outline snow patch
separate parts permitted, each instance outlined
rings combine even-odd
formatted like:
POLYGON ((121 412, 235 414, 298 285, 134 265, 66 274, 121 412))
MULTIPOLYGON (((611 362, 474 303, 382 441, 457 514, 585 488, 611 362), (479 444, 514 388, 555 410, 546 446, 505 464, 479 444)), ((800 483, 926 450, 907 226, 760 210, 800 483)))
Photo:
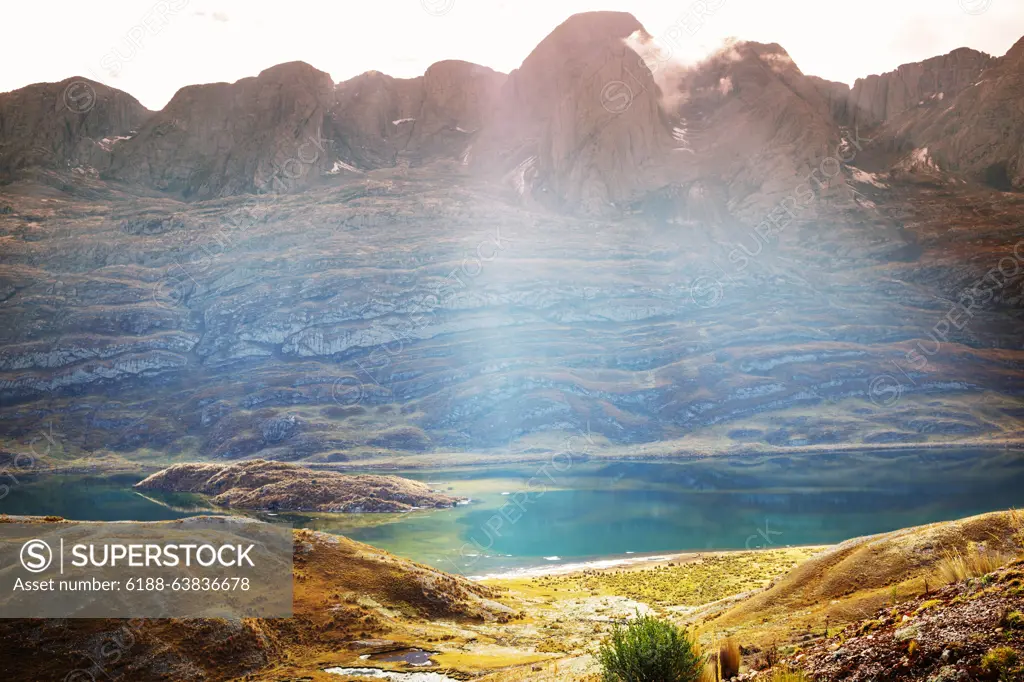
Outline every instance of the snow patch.
POLYGON ((517 166, 511 173, 513 184, 520 197, 525 195, 527 187, 527 175, 533 171, 537 158, 536 156, 531 156, 517 166))
POLYGON ((405 118, 392 121, 392 124, 397 126, 406 123, 414 122, 417 120, 414 118, 405 118))
POLYGON ((333 175, 338 174, 343 171, 343 170, 360 174, 364 174, 364 172, 354 167, 339 160, 336 160, 331 170, 327 171, 327 174, 333 175))
POLYGON ((916 163, 930 167, 937 167, 930 155, 927 148, 921 148, 913 151, 911 155, 912 160, 916 163))
POLYGON ((433 672, 411 672, 407 673, 387 671, 375 668, 347 668, 336 667, 324 669, 325 673, 349 677, 390 680, 398 682, 456 682, 454 679, 442 674, 433 672))
POLYGON ((926 170, 939 171, 940 169, 938 165, 931 156, 927 148, 919 148, 910 153, 897 167, 902 170, 908 171, 919 170, 926 170))
POLYGON ((865 184, 869 184, 882 189, 889 188, 886 184, 880 180, 877 174, 866 172, 856 168, 852 168, 852 176, 855 181, 865 184))
POLYGON ((685 125, 674 126, 672 134, 674 140, 680 144, 674 149, 677 151, 685 151, 693 153, 693 150, 689 143, 688 131, 685 125))
POLYGON ((110 152, 114 145, 121 141, 131 139, 131 135, 126 136, 117 136, 104 138, 98 142, 99 146, 106 151, 110 152))

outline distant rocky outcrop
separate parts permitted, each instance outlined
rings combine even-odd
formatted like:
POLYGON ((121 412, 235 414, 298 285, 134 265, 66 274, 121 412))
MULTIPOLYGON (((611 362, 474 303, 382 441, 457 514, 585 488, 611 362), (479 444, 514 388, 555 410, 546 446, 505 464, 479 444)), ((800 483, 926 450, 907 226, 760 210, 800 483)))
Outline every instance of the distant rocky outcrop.
POLYGON ((208 464, 177 464, 150 476, 134 486, 139 490, 196 493, 212 496, 212 501, 219 506, 256 510, 333 512, 355 513, 366 512, 401 512, 419 508, 440 508, 453 506, 460 500, 433 491, 423 483, 395 476, 345 475, 329 471, 315 471, 304 466, 263 460, 251 460, 228 465, 208 464))
MULTIPOLYGON (((421 78, 397 79, 373 70, 338 85, 333 105, 324 128, 334 141, 339 158, 346 164, 358 170, 395 166, 403 162, 419 163, 440 157, 461 158, 495 105, 495 99, 506 76, 483 66, 450 59, 432 65, 421 78)), ((340 165, 331 172, 352 171, 340 165)))
POLYGON ((138 134, 118 149, 108 175, 113 178, 199 199, 249 192, 279 192, 303 186, 329 166, 327 146, 322 137, 322 118, 333 102, 333 83, 329 75, 299 61, 269 68, 254 78, 247 78, 232 84, 220 83, 182 87, 163 110, 151 117, 138 134))
POLYGON ((134 134, 151 115, 133 96, 82 77, 72 77, 57 83, 40 83, 7 93, 0 93, 0 179, 24 168, 39 167, 86 172, 103 171, 110 165, 113 150, 134 134))
POLYGON ((960 48, 949 53, 920 62, 905 64, 890 72, 858 79, 850 92, 848 110, 844 123, 866 127, 890 121, 902 113, 929 99, 950 99, 976 82, 981 72, 991 64, 993 59, 990 55, 967 48, 960 48))
POLYGON ((595 214, 612 213, 615 206, 638 198, 645 191, 664 183, 665 160, 671 152, 671 132, 659 106, 659 88, 640 56, 625 43, 630 36, 644 29, 631 14, 612 12, 598 12, 571 16, 542 41, 505 82, 493 118, 471 150, 470 165, 505 177, 516 192, 553 208, 595 214))
POLYGON ((841 126, 851 127, 872 141, 872 165, 886 167, 901 175, 944 183, 947 173, 1004 191, 1016 191, 1024 188, 1024 111, 1020 104, 1024 97, 1024 39, 999 59, 966 47, 921 62, 905 64, 890 72, 858 79, 852 90, 841 84, 814 78, 810 80, 828 102, 833 120, 841 126))
POLYGON ((851 102, 850 97, 851 88, 847 84, 828 80, 815 76, 807 76, 810 82, 827 102, 833 119, 844 124, 851 120, 850 113, 851 102))
POLYGON ((915 112, 910 112, 893 122, 888 132, 896 149, 913 154, 926 155, 938 168, 964 176, 1002 191, 1024 191, 1024 38, 1003 57, 986 62, 987 67, 954 97, 945 97, 941 104, 915 112))
POLYGON ((807 182, 817 195, 832 185, 835 169, 820 170, 826 159, 835 158, 841 143, 840 131, 832 119, 829 102, 780 45, 733 40, 696 66, 664 74, 662 108, 672 125, 671 182, 687 188, 686 197, 678 207, 677 214, 693 213, 694 198, 705 204, 717 193, 719 221, 742 221, 757 224, 784 199, 793 195, 796 187, 807 182), (688 183, 698 183, 708 189, 693 197, 688 183))

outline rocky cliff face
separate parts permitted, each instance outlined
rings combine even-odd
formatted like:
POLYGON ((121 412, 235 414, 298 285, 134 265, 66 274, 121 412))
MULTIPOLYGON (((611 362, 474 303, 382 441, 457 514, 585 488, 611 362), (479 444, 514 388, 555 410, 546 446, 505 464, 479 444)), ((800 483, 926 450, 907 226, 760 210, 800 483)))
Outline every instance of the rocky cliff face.
MULTIPOLYGON (((603 13, 570 17, 508 77, 465 62, 441 62, 420 78, 403 80, 372 72, 338 85, 308 64, 285 64, 238 83, 188 87, 113 148, 103 174, 14 171, 0 196, 0 316, 0 432, 18 449, 54 422, 72 449, 129 452, 141 447, 211 458, 265 457, 339 462, 379 457, 381 453, 495 449, 548 453, 568 434, 586 433, 591 446, 626 453, 914 443, 926 438, 989 438, 1018 432, 1021 272, 977 284, 1015 248, 1023 200, 968 181, 994 174, 1011 190, 1019 177, 1021 48, 991 63, 976 84, 894 114, 861 138, 843 125, 842 87, 806 77, 780 45, 736 41, 689 69, 650 64, 643 28, 627 14, 603 13), (965 325, 944 324, 949 308, 972 290, 977 303, 965 325), (993 401, 979 413, 974 404, 983 392, 993 401)), ((917 71, 916 94, 945 86, 966 54, 917 71)), ((68 150, 102 131, 98 120, 70 130, 68 150)))
POLYGON ((833 120, 845 124, 852 121, 850 96, 851 90, 850 86, 846 84, 827 80, 813 76, 808 76, 809 80, 828 104, 833 120))
POLYGON ((902 113, 916 107, 927 100, 952 98, 975 83, 983 70, 990 66, 993 58, 987 54, 966 48, 961 48, 947 54, 920 62, 902 65, 897 70, 880 75, 873 75, 857 80, 850 94, 846 124, 867 127, 890 121, 902 113))
POLYGON ((940 169, 952 172, 1003 191, 1018 191, 1024 189, 1024 40, 1021 40, 1003 57, 989 62, 970 84, 952 97, 948 97, 930 107, 922 107, 895 119, 885 132, 898 150, 919 157, 925 155, 940 169))

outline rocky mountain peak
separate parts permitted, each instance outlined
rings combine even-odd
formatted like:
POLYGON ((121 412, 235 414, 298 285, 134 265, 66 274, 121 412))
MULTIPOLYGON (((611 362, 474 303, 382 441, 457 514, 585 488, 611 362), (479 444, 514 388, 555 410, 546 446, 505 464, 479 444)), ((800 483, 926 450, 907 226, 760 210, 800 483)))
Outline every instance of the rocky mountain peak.
MULTIPOLYGON (((526 58, 520 68, 510 75, 511 85, 517 104, 533 109, 545 109, 552 99, 558 99, 565 91, 561 89, 572 79, 591 77, 605 71, 612 75, 620 75, 622 66, 636 67, 640 64, 639 56, 625 45, 625 40, 638 31, 646 34, 645 28, 630 14, 618 12, 590 12, 574 15, 554 29, 526 58)), ((633 69, 628 72, 631 77, 640 77, 633 69)), ((633 88, 643 83, 634 83, 633 88)))
POLYGON ((449 60, 432 64, 423 75, 423 98, 414 127, 413 148, 422 155, 460 153, 468 147, 471 135, 479 130, 490 116, 506 76, 486 67, 464 61, 449 60))
POLYGON ((133 96, 84 77, 75 76, 56 83, 38 83, 9 93, 0 93, 0 175, 8 175, 20 169, 35 166, 92 173, 106 169, 110 163, 112 148, 131 135, 151 114, 133 96))
POLYGON ((292 83, 297 81, 307 85, 334 87, 330 75, 302 61, 293 61, 272 66, 260 72, 256 79, 266 82, 292 83))
POLYGON ((892 133, 901 149, 926 149, 941 169, 960 174, 1002 191, 1020 191, 1024 188, 1024 110, 1021 106, 1024 99, 1024 52, 1021 41, 1003 57, 986 62, 987 67, 954 97, 943 102, 937 111, 929 111, 925 107, 917 116, 908 116, 892 133))
POLYGON ((523 197, 559 209, 601 214, 636 198, 645 187, 657 186, 672 139, 659 107, 660 90, 640 55, 626 43, 633 34, 649 35, 631 14, 612 12, 576 14, 561 24, 531 52, 519 69, 512 72, 502 88, 492 121, 473 145, 473 164, 505 179, 509 187, 523 197))
POLYGON ((528 58, 548 54, 557 50, 564 56, 576 57, 582 52, 586 52, 595 46, 623 39, 638 31, 645 31, 644 27, 631 13, 614 11, 594 11, 575 14, 569 17, 553 30, 535 49, 528 58))
POLYGON ((843 122, 850 125, 871 126, 893 120, 900 114, 933 97, 951 98, 975 82, 984 69, 991 65, 993 59, 990 55, 968 48, 960 48, 949 53, 920 62, 901 65, 894 71, 857 80, 850 95, 849 120, 843 122))
POLYGON ((438 158, 457 158, 465 156, 474 133, 479 130, 493 108, 506 76, 489 68, 459 60, 446 60, 431 65, 422 77, 399 80, 373 70, 337 85, 334 102, 325 126, 329 137, 334 139, 343 172, 357 172, 366 169, 394 166, 402 163, 419 164, 438 158))
POLYGON ((672 129, 668 179, 674 186, 674 213, 684 220, 696 218, 703 222, 719 222, 725 217, 756 220, 833 152, 838 142, 838 131, 830 113, 829 103, 810 78, 806 77, 780 45, 743 41, 730 41, 696 65, 666 64, 661 67, 662 109, 672 129), (706 204, 709 197, 717 197, 714 208, 694 206, 692 189, 696 184, 702 187, 700 204, 706 204))
POLYGON ((328 164, 328 151, 321 135, 323 116, 333 103, 334 89, 330 76, 300 61, 265 69, 257 77, 231 82, 182 87, 163 110, 151 117, 137 135, 117 150, 109 175, 114 178, 192 197, 201 198, 257 191, 276 191, 305 184, 328 164))
POLYGON ((1015 43, 1007 52, 1004 59, 1017 63, 1024 59, 1024 37, 1023 37, 1015 43))
POLYGON ((680 87, 693 90, 704 88, 718 89, 724 96, 734 91, 746 102, 753 103, 762 95, 761 90, 772 85, 787 88, 820 110, 819 94, 812 81, 804 75, 785 49, 775 43, 768 44, 749 41, 732 41, 728 42, 722 47, 696 66, 685 70, 679 80, 680 87))

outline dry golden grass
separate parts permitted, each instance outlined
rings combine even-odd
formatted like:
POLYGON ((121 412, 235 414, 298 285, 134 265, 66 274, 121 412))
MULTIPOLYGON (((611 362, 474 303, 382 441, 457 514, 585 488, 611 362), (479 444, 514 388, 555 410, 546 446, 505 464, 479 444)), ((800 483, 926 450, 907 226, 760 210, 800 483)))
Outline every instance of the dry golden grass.
POLYGON ((683 605, 698 606, 744 592, 762 588, 772 580, 784 575, 797 565, 824 548, 818 546, 755 551, 710 553, 681 556, 665 564, 600 570, 589 570, 578 574, 490 580, 487 584, 504 587, 530 597, 555 598, 568 594, 581 595, 621 596, 653 605, 683 605))
POLYGON ((719 673, 722 679, 729 679, 739 674, 742 661, 742 656, 739 644, 736 640, 730 638, 722 641, 718 648, 718 661, 719 673))
POLYGON ((695 636, 693 639, 695 650, 699 655, 704 657, 706 662, 700 678, 699 682, 719 682, 720 680, 717 658, 713 654, 709 654, 707 648, 700 643, 699 639, 695 636))
POLYGON ((694 640, 698 654, 705 656, 707 662, 702 672, 700 682, 719 682, 730 679, 739 673, 742 662, 742 656, 739 644, 736 640, 729 638, 719 641, 713 641, 709 646, 703 646, 698 643, 695 636, 694 640))
MULTIPOLYGON (((936 572, 945 554, 964 553, 973 545, 984 544, 988 551, 1009 557, 1021 550, 1021 513, 996 512, 951 522, 934 524, 845 542, 799 565, 769 589, 754 596, 702 624, 701 631, 729 632, 752 644, 768 644, 774 641, 784 642, 804 633, 823 634, 826 622, 835 627, 868 617, 877 609, 892 601, 894 594, 907 597, 923 594, 927 586, 937 586, 936 572)), ((982 557, 977 557, 975 569, 981 570, 982 557)))
POLYGON ((943 583, 951 583, 984 576, 1000 568, 1012 559, 1012 555, 999 551, 990 549, 981 544, 972 544, 965 548, 943 552, 942 558, 937 562, 936 569, 937 578, 943 583))
POLYGON ((719 682, 720 678, 717 669, 717 664, 714 662, 708 662, 703 669, 700 682, 719 682))
POLYGON ((1017 509, 1012 509, 1008 511, 1009 515, 1011 526, 1015 528, 1015 539, 1018 546, 1024 548, 1024 513, 1017 509))
POLYGON ((801 670, 790 668, 777 667, 772 670, 769 682, 810 682, 811 679, 801 670))

